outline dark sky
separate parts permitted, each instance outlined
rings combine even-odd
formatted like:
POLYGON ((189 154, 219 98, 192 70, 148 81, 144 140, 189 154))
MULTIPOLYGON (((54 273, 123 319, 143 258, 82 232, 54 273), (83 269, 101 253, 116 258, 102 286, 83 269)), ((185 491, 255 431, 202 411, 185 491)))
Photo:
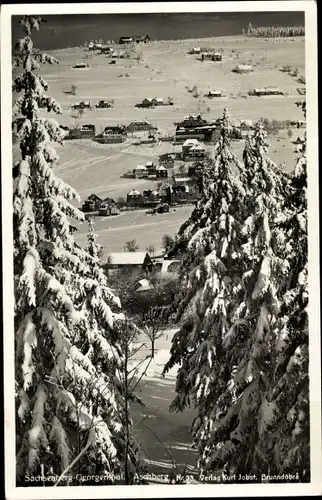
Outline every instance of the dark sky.
MULTIPOLYGON (((111 14, 49 15, 43 16, 48 22, 42 25, 39 33, 34 32, 33 38, 36 46, 41 49, 51 49, 82 45, 85 41, 98 38, 117 41, 120 36, 136 35, 148 33, 152 40, 198 38, 216 36, 240 35, 243 29, 247 29, 249 21, 254 26, 263 26, 276 25, 285 26, 304 25, 304 12, 252 12, 230 13, 212 13, 144 14, 111 14)), ((17 16, 12 17, 12 34, 14 43, 23 33, 17 16)))

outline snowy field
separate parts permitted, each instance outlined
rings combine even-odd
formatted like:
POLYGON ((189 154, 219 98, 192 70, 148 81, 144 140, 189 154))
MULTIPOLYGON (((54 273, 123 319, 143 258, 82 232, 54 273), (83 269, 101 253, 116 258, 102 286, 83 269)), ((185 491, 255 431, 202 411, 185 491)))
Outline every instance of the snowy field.
MULTIPOLYGON (((71 115, 70 105, 81 100, 89 100, 92 106, 101 99, 114 99, 114 107, 110 109, 96 109, 86 110, 82 118, 77 120, 78 124, 95 124, 97 134, 107 125, 127 124, 134 120, 147 120, 156 125, 161 133, 173 133, 175 129, 174 122, 181 119, 186 115, 200 113, 210 120, 222 115, 223 107, 227 107, 232 119, 258 119, 262 117, 280 120, 297 120, 303 118, 294 103, 300 99, 296 89, 301 86, 294 77, 279 70, 283 65, 288 64, 299 69, 300 74, 304 74, 304 42, 299 40, 291 42, 279 41, 265 43, 261 40, 246 40, 242 37, 196 40, 160 41, 140 46, 137 50, 141 55, 139 63, 134 59, 118 59, 115 65, 109 65, 110 59, 104 55, 99 55, 85 61, 92 66, 89 71, 71 69, 74 64, 84 61, 86 54, 82 48, 71 48, 52 52, 59 61, 59 66, 45 66, 42 75, 49 84, 49 93, 62 104, 63 114, 58 117, 60 125, 74 126, 75 121, 71 115), (195 46, 219 48, 223 50, 223 62, 201 62, 196 55, 188 55, 188 51, 195 46), (266 85, 277 85, 287 95, 267 98, 244 98, 249 89, 266 85), (134 108, 146 96, 173 97, 174 106, 159 107, 151 110, 134 108), (254 72, 248 75, 239 75, 231 71, 235 66, 242 63, 253 64, 254 72), (224 91, 226 97, 222 99, 206 99, 203 94, 215 89, 224 91), (186 89, 198 86, 199 98, 195 98, 186 89), (76 96, 66 94, 73 83, 77 86, 76 96), (126 73, 130 74, 130 78, 120 77, 126 73)), ((128 179, 121 177, 125 172, 149 160, 157 162, 160 154, 174 151, 171 143, 157 143, 153 145, 134 146, 132 138, 121 144, 104 145, 88 140, 65 141, 64 147, 56 147, 60 158, 56 173, 77 190, 83 200, 93 192, 101 197, 124 198, 131 188, 141 190, 156 187, 156 182, 142 179, 128 179)), ((109 251, 122 251, 125 241, 136 238, 142 251, 149 243, 159 248, 163 234, 175 234, 181 225, 191 213, 192 207, 186 207, 153 220, 137 212, 128 213, 117 218, 97 220, 96 230, 101 244, 108 245, 109 251)), ((286 162, 288 170, 294 168, 294 146, 284 130, 276 137, 271 139, 270 157, 278 164, 286 162)), ((233 150, 240 158, 245 141, 232 143, 233 150)), ((80 226, 76 241, 84 243, 87 227, 80 226)), ((293 130, 292 141, 299 135, 297 130, 293 130)))

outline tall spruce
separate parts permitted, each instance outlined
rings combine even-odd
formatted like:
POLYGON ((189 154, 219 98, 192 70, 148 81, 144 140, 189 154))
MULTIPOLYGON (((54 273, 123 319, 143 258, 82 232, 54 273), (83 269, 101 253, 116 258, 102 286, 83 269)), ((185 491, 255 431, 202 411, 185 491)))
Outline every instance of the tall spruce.
MULTIPOLYGON (((232 189, 232 183, 227 181, 220 195, 203 199, 199 207, 199 220, 208 220, 204 228, 198 230, 198 219, 189 235, 188 256, 183 264, 183 289, 178 307, 182 325, 173 340, 170 359, 164 371, 177 363, 181 365, 178 371, 176 390, 178 394, 171 407, 180 411, 188 403, 195 405, 199 413, 191 426, 200 455, 199 469, 235 475, 256 473, 258 482, 262 473, 275 474, 298 469, 298 480, 308 479, 308 445, 307 338, 305 276, 306 251, 305 202, 305 159, 300 158, 293 177, 281 171, 268 157, 267 134, 259 122, 254 138, 247 139, 243 156, 245 170, 239 173, 243 189, 232 189), (302 238, 303 246, 301 253, 296 253, 295 236, 302 238), (230 225, 221 225, 219 221, 227 219, 235 222, 230 225), (219 209, 225 205, 227 193, 230 197, 226 210, 219 209)), ((214 184, 218 186, 222 183, 220 172, 214 169, 214 184)), ((222 161, 220 150, 214 164, 222 161)))
MULTIPOLYGON (((45 93, 49 87, 39 73, 41 63, 57 63, 54 58, 35 49, 31 37, 32 29, 38 29, 42 19, 38 16, 24 16, 21 21, 26 36, 17 43, 17 49, 21 52, 14 65, 22 68, 22 73, 13 78, 13 91, 21 94, 14 106, 14 123, 20 143, 21 159, 18 164, 13 203, 15 306, 16 405, 17 485, 25 485, 26 474, 59 476, 64 473, 73 479, 59 478, 60 484, 77 484, 77 473, 89 475, 106 474, 105 484, 114 483, 113 474, 123 472, 124 450, 120 444, 124 441, 124 403, 118 374, 123 362, 123 355, 118 336, 124 317, 121 312, 119 299, 112 294, 99 267, 94 238, 90 236, 87 251, 80 248, 74 241, 72 220, 83 220, 83 215, 71 202, 79 199, 75 190, 56 177, 54 171, 58 158, 53 145, 62 142, 62 135, 57 122, 48 116, 50 112, 61 114, 60 105, 45 93)), ((136 459, 129 458, 134 469, 136 459)))

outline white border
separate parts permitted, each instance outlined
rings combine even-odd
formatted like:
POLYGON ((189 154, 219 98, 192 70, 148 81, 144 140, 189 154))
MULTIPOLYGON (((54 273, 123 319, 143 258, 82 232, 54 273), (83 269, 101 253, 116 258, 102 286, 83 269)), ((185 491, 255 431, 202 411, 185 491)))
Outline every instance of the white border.
POLYGON ((70 498, 144 498, 236 496, 293 496, 316 495, 321 493, 321 388, 320 377, 321 369, 320 330, 319 259, 318 134, 317 89, 317 4, 313 1, 203 2, 188 2, 184 3, 168 2, 153 3, 83 4, 28 4, 2 5, 1 18, 1 104, 2 172, 3 292, 5 299, 3 306, 4 330, 4 364, 5 382, 4 386, 5 406, 5 456, 6 496, 7 500, 15 500, 43 498, 53 499, 70 498), (310 428, 311 440, 311 483, 307 484, 191 485, 172 486, 168 485, 146 486, 96 486, 41 488, 37 487, 15 488, 14 402, 13 281, 12 180, 11 116, 12 112, 11 69, 11 15, 40 14, 75 14, 76 8, 78 14, 191 12, 298 11, 305 11, 306 27, 307 132, 308 190, 309 281, 310 369, 310 392, 311 414, 310 428))

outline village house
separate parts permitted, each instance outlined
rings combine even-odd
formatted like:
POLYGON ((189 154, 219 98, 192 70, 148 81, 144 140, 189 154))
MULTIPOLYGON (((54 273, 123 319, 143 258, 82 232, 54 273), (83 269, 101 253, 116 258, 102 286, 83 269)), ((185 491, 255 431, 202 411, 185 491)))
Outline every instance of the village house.
POLYGON ((152 161, 147 161, 145 167, 146 165, 146 167, 148 170, 154 167, 154 162, 152 161))
POLYGON ((132 37, 120 37, 119 42, 119 44, 124 44, 133 43, 134 41, 133 35, 132 37))
POLYGON ((209 125, 209 123, 199 115, 188 115, 190 116, 185 116, 183 120, 181 122, 175 123, 176 126, 180 128, 187 128, 189 129, 209 125))
POLYGON ((156 175, 157 179, 167 178, 168 176, 168 172, 166 168, 162 165, 160 165, 156 167, 156 175))
POLYGON ((223 97, 223 94, 221 90, 212 90, 208 92, 208 94, 204 95, 209 98, 223 97))
POLYGON ((144 165, 140 164, 138 166, 133 169, 134 177, 137 179, 141 179, 146 177, 147 175, 147 169, 144 165))
POLYGON ((141 202, 141 199, 142 197, 140 192, 136 190, 131 190, 127 195, 127 203, 130 205, 134 206, 141 202))
POLYGON ((161 106, 164 105, 164 101, 162 97, 154 97, 152 100, 153 105, 157 106, 161 106))
POLYGON ((183 143, 182 148, 182 152, 183 156, 187 154, 190 149, 195 146, 197 146, 200 144, 198 140, 196 139, 188 139, 183 143))
POLYGON ((144 98, 138 106, 138 107, 147 108, 153 107, 153 98, 147 97, 145 98, 144 98))
POLYGON ((146 35, 133 36, 134 41, 137 43, 146 43, 150 41, 151 41, 150 37, 147 33, 146 35))
POLYGON ((202 144, 198 143, 199 144, 192 145, 190 148, 187 144, 187 146, 184 153, 183 154, 183 160, 186 161, 192 161, 198 159, 204 159, 205 157, 205 148, 202 144))
POLYGON ((197 55, 201 53, 201 48, 199 47, 196 47, 192 48, 189 52, 189 54, 195 54, 197 55))
POLYGON ((116 203, 112 198, 108 197, 104 198, 100 204, 98 209, 98 213, 100 216, 104 216, 117 215, 120 213, 118 207, 116 203))
POLYGON ((121 125, 116 125, 118 126, 107 126, 103 131, 102 135, 102 139, 104 143, 120 143, 125 141, 127 137, 126 133, 126 129, 125 126, 121 125))
POLYGON ((241 137, 241 138, 245 138, 250 135, 252 136, 254 133, 254 128, 255 128, 252 120, 248 120, 244 119, 246 120, 240 120, 235 122, 233 128, 239 131, 240 131, 241 137))
POLYGON ((85 200, 82 205, 82 211, 84 212, 88 212, 98 210, 101 203, 102 203, 102 199, 98 196, 94 194, 90 194, 85 200))
POLYGON ((210 52, 202 52, 201 55, 201 59, 202 61, 207 60, 212 60, 213 54, 210 52))
POLYGON ((249 91, 249 95, 256 96, 264 96, 279 95, 283 95, 283 94, 279 89, 278 87, 263 87, 265 88, 260 88, 254 89, 249 91))
POLYGON ((172 153, 164 153, 166 154, 161 154, 159 157, 159 164, 162 165, 168 169, 169 168, 173 168, 175 163, 176 158, 176 154, 172 153))
POLYGON ((188 154, 191 149, 191 148, 202 147, 200 141, 199 143, 198 139, 186 139, 184 143, 182 145, 182 156, 183 158, 188 154))
POLYGON ((156 206, 160 203, 161 199, 159 192, 156 190, 148 189, 150 190, 143 190, 142 195, 141 203, 146 206, 152 206, 150 207, 156 206))
POLYGON ((100 50, 100 53, 103 54, 112 54, 114 51, 115 50, 111 47, 106 45, 103 45, 100 50))
POLYGON ((172 190, 171 197, 172 203, 182 204, 186 203, 189 195, 189 186, 184 184, 179 183, 172 186, 172 190))
POLYGON ((106 260, 105 268, 109 271, 116 271, 121 270, 128 271, 136 269, 145 271, 150 273, 153 269, 153 264, 152 260, 150 256, 147 252, 120 252, 116 253, 110 253, 106 260))
POLYGON ((132 121, 127 127, 127 132, 131 133, 139 131, 147 131, 156 130, 157 128, 147 121, 132 121))
POLYGON ((212 53, 212 57, 211 60, 214 61, 222 61, 222 54, 218 52, 217 52, 213 54, 212 53))
POLYGON ((80 126, 79 130, 81 138, 91 138, 95 137, 96 132, 95 129, 95 125, 90 124, 86 125, 85 124, 80 126))

